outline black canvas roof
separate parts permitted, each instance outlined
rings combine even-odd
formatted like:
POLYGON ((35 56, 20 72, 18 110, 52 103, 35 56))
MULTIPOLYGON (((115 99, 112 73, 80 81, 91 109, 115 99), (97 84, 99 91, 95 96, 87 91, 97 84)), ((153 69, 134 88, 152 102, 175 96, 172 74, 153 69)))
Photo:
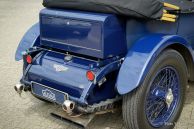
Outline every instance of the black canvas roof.
POLYGON ((43 0, 43 4, 45 7, 52 8, 59 8, 75 10, 90 11, 94 12, 111 13, 119 15, 130 16, 141 18, 160 19, 163 14, 164 4, 162 3, 167 2, 176 5, 180 7, 182 13, 190 13, 194 11, 194 3, 188 0, 43 0))
POLYGON ((194 0, 159 0, 162 2, 166 2, 180 7, 181 9, 180 13, 193 13, 194 11, 194 0))

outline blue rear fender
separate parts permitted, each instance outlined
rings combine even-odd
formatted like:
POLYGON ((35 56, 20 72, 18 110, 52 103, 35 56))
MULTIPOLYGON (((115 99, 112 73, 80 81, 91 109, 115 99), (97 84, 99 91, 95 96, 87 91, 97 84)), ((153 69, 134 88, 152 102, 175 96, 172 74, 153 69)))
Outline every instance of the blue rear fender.
POLYGON ((40 43, 40 27, 39 23, 37 23, 33 25, 25 34, 19 44, 15 54, 15 60, 18 61, 22 59, 23 58, 23 54, 21 54, 27 50, 27 49, 31 47, 38 46, 40 43))
POLYGON ((133 45, 129 50, 121 67, 117 78, 116 86, 118 93, 122 95, 127 93, 138 87, 142 83, 150 69, 152 65, 155 61, 159 54, 166 48, 171 45, 175 44, 179 44, 187 48, 192 56, 193 61, 194 63, 194 55, 192 51, 192 49, 189 43, 183 38, 176 35, 171 35, 155 34, 151 34, 142 38, 135 43, 133 45))

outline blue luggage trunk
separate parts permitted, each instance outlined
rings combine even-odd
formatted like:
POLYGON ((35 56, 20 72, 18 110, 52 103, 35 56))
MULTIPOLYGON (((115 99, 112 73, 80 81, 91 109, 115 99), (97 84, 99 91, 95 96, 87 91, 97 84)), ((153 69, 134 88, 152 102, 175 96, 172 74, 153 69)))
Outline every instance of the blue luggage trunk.
POLYGON ((126 53, 125 34, 125 25, 123 21, 118 19, 116 16, 109 14, 87 13, 59 10, 43 9, 40 14, 40 27, 41 33, 40 37, 41 41, 41 45, 50 47, 79 54, 88 55, 94 57, 103 59, 121 55, 126 53))

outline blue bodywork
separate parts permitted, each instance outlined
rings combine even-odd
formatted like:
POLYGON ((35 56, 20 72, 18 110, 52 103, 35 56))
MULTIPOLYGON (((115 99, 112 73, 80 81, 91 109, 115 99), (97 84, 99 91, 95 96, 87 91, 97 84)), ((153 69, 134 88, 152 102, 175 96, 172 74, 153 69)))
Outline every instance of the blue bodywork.
POLYGON ((115 16, 110 14, 102 14, 88 13, 70 11, 43 9, 40 13, 41 41, 41 45, 59 49, 67 51, 81 54, 103 59, 121 55, 126 54, 127 50, 126 42, 125 37, 125 24, 115 16))
POLYGON ((179 20, 175 23, 164 23, 160 21, 147 21, 129 20, 127 26, 127 39, 129 48, 128 50, 128 54, 126 55, 124 63, 123 63, 118 76, 117 83, 116 82, 117 89, 120 94, 125 94, 131 91, 140 85, 143 80, 154 62, 160 53, 167 48, 173 45, 181 46, 181 47, 186 49, 190 53, 191 59, 191 63, 192 67, 190 70, 191 78, 193 81, 194 65, 194 31, 193 29, 189 27, 194 19, 194 15, 193 14, 187 15, 182 14, 181 16, 180 14, 179 20), (130 28, 131 28, 136 31, 131 31, 130 28), (134 26, 138 28, 135 30, 134 26), (182 28, 187 28, 185 29, 182 28))
POLYGON ((53 51, 42 51, 41 53, 36 56, 36 60, 31 64, 26 67, 27 71, 26 72, 27 74, 23 76, 22 82, 27 84, 33 82, 44 85, 49 87, 69 94, 71 100, 75 100, 73 101, 78 102, 81 104, 89 104, 105 100, 108 98, 113 98, 116 94, 114 87, 115 81, 109 80, 110 79, 116 80, 116 77, 109 77, 107 78, 108 82, 104 84, 103 89, 103 91, 102 88, 95 88, 96 84, 91 82, 92 81, 87 80, 86 76, 86 72, 89 70, 95 71, 96 75, 96 82, 97 82, 103 77, 109 73, 120 67, 119 64, 120 62, 115 59, 116 60, 112 62, 103 67, 99 69, 97 66, 97 62, 89 60, 83 59, 78 58, 80 57, 73 57, 73 59, 69 62, 64 62, 64 57, 66 56, 62 53, 58 53, 53 51), (63 67, 65 70, 61 72, 56 71, 57 66, 63 67), (93 65, 93 67, 92 68, 89 66, 93 65))
POLYGON ((37 23, 31 27, 26 33, 23 37, 18 46, 15 56, 15 60, 18 61, 22 59, 23 57, 23 52, 24 52, 28 49, 35 46, 39 46, 40 44, 40 27, 39 23, 37 23))
POLYGON ((144 37, 136 42, 134 46, 130 49, 123 63, 118 76, 117 87, 118 92, 121 94, 125 94, 139 86, 144 79, 149 70, 156 59, 163 50, 169 46, 173 44, 179 44, 183 46, 181 47, 186 47, 192 54, 192 49, 191 47, 186 40, 176 35, 170 35, 156 34, 152 34, 144 37))
MULTIPOLYGON (((40 14, 40 24, 38 23, 31 28, 25 35, 19 45, 16 54, 16 60, 19 60, 23 58, 28 54, 33 54, 33 60, 32 64, 27 64, 24 59, 24 73, 21 82, 28 86, 38 85, 40 84, 46 86, 64 93, 68 93, 70 99, 80 104, 92 104, 109 99, 128 93, 138 87, 142 82, 146 76, 155 60, 161 52, 170 47, 174 48, 178 51, 180 46, 183 48, 179 51, 182 52, 187 64, 188 68, 188 75, 192 81, 193 80, 194 74, 194 30, 190 26, 194 20, 194 14, 181 14, 175 23, 171 23, 153 20, 146 20, 129 18, 127 19, 121 18, 111 14, 106 14, 83 12, 73 11, 57 10, 43 9, 40 14), (92 70, 95 74, 95 81, 89 81, 86 77, 86 72, 92 70), (73 55, 71 61, 65 61, 64 58, 69 55, 73 55), (106 76, 106 81, 99 87, 99 82, 106 76), (56 67, 58 67, 63 70, 59 72, 56 67)), ((61 104, 63 102, 63 98, 59 97, 57 102, 61 104)), ((37 89, 37 94, 41 94, 40 91, 45 89, 37 89)))

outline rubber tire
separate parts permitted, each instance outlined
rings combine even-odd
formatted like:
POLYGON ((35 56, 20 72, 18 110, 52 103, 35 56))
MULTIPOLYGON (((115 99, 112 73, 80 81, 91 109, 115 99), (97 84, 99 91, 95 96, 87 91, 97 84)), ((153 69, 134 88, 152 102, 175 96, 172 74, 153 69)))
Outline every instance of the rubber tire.
POLYGON ((127 129, 173 129, 182 111, 183 106, 184 104, 186 87, 188 82, 187 69, 186 64, 182 56, 179 52, 176 51, 171 49, 166 49, 168 50, 163 51, 152 66, 150 70, 146 76, 144 81, 141 83, 143 84, 131 92, 123 96, 123 103, 122 108, 123 114, 123 118, 126 128, 127 129), (180 96, 180 100, 174 112, 168 122, 161 127, 157 128, 153 127, 149 122, 146 117, 146 115, 144 109, 146 98, 146 96, 149 91, 151 85, 149 84, 157 72, 158 71, 166 66, 170 66, 176 69, 178 73, 178 75, 180 79, 180 92, 181 92, 180 96))

